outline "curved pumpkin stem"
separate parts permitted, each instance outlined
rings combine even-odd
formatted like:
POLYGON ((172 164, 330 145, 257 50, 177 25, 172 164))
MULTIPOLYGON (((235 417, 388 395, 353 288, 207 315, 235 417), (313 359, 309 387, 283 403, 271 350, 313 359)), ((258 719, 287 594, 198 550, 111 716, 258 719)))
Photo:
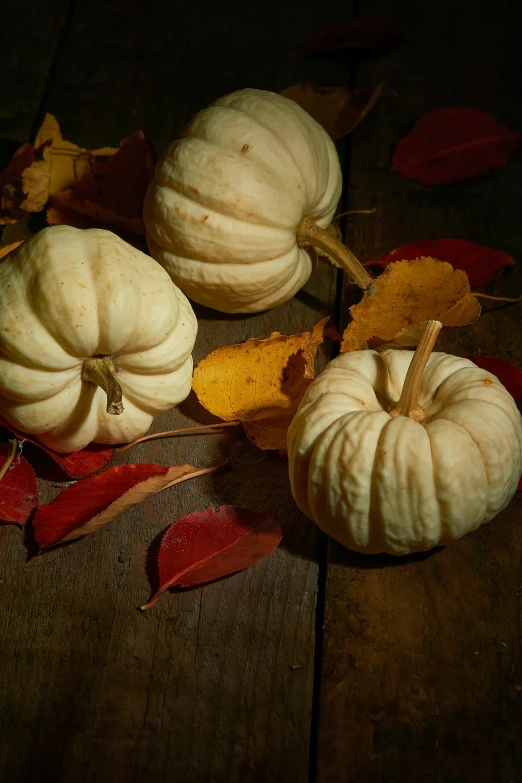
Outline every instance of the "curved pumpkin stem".
POLYGON ((93 383, 97 385, 104 390, 107 396, 107 405, 106 410, 109 415, 120 415, 124 409, 122 401, 122 391, 121 387, 115 378, 116 368, 113 358, 109 356, 103 357, 93 357, 85 360, 83 365, 82 376, 83 380, 93 383))
POLYGON ((426 323, 425 329, 408 369, 399 401, 393 409, 389 411, 391 418, 400 415, 406 416, 420 422, 426 418, 426 414, 419 404, 419 398, 423 375, 427 362, 432 351, 442 326, 442 322, 431 320, 426 323))
POLYGON ((374 280, 352 252, 342 243, 325 230, 319 227, 312 216, 305 216, 301 221, 297 230, 297 242, 300 247, 315 246, 328 253, 342 268, 353 282, 365 291, 370 292, 374 284, 374 280))

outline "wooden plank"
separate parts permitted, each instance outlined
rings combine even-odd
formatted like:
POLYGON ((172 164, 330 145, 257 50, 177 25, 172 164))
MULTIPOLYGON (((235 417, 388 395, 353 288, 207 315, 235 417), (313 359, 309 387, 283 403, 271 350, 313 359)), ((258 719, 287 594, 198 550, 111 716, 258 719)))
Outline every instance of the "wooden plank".
MULTIPOLYGON (((233 470, 184 484, 158 495, 85 540, 26 562, 23 534, 11 526, 0 529, 0 590, 4 611, 0 623, 2 654, 0 698, 0 777, 4 783, 45 781, 189 781, 196 783, 239 781, 307 781, 312 694, 318 540, 318 530, 297 511, 290 494, 285 459, 252 448, 238 431, 148 444, 124 457, 143 462, 214 464, 228 456, 233 470), (145 562, 154 571, 150 546, 171 522, 192 511, 226 503, 271 511, 284 526, 283 546, 256 568, 203 588, 164 597, 145 615, 136 610, 150 591, 145 562)), ((194 111, 221 93, 247 85, 277 88, 284 68, 291 74, 290 55, 304 35, 347 9, 339 0, 327 0, 318 15, 274 0, 265 6, 265 23, 239 5, 187 4, 181 20, 176 3, 156 2, 153 13, 145 3, 79 1, 76 6, 43 108, 57 114, 67 138, 89 147, 115 142, 141 127, 161 150, 194 111)), ((195 354, 196 362, 216 347, 277 331, 290 334, 310 327, 334 306, 336 273, 323 264, 311 282, 293 301, 275 311, 249 317, 226 317, 198 307, 199 333, 195 354)), ((157 418, 156 431, 187 425, 194 410, 191 399, 177 410, 157 418)), ((59 490, 42 482, 42 497, 47 498, 59 490)))
MULTIPOLYGON (((519 494, 495 521, 450 547, 428 555, 397 559, 354 555, 333 542, 330 546, 326 587, 318 759, 319 783, 339 782, 462 781, 506 783, 522 779, 522 672, 520 610, 522 532, 520 526, 522 498, 519 494)), ((508 3, 493 6, 441 1, 429 9, 419 0, 393 4, 399 18, 410 30, 403 48, 359 67, 358 86, 362 88, 384 79, 398 95, 380 103, 353 137, 350 177, 350 208, 377 208, 377 214, 354 223, 349 239, 364 261, 414 240, 444 237, 463 238, 507 250, 520 262, 518 267, 487 287, 487 293, 512 296, 522 291, 522 252, 518 208, 522 194, 522 160, 518 155, 505 170, 446 187, 425 188, 390 171, 391 147, 424 112, 442 105, 465 105, 492 112, 499 122, 519 131, 522 124, 521 92, 514 75, 520 71, 520 14, 508 13, 508 3)), ((518 308, 484 303, 484 314, 477 323, 440 340, 442 348, 462 355, 477 353, 502 357, 522 366, 521 320, 518 308)), ((362 0, 361 15, 387 15, 387 4, 379 0, 362 0)), ((346 290, 346 306, 355 300, 352 290, 346 290)))

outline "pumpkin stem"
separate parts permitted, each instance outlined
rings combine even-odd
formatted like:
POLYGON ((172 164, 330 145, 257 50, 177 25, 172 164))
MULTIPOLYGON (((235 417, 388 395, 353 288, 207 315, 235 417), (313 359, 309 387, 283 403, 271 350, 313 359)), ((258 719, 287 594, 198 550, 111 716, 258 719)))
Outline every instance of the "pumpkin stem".
POLYGON ((122 389, 115 377, 116 367, 112 356, 103 356, 101 357, 93 357, 85 360, 83 365, 82 376, 83 380, 93 383, 97 385, 104 390, 107 396, 107 405, 106 410, 108 414, 115 415, 119 415, 124 411, 122 400, 122 389))
POLYGON ((313 246, 325 251, 342 267, 352 281, 364 291, 370 292, 374 284, 374 280, 352 252, 342 243, 326 231, 318 226, 313 216, 305 216, 301 221, 297 230, 297 242, 300 247, 313 246))
POLYGON ((0 481, 4 476, 12 463, 16 454, 17 448, 17 439, 9 439, 9 451, 0 469, 0 481))
POLYGON ((400 415, 406 416, 420 422, 426 418, 426 414, 419 404, 419 398, 423 375, 427 362, 432 351, 442 326, 441 322, 434 320, 429 320, 418 344, 408 370, 399 401, 395 407, 389 411, 391 418, 400 415))

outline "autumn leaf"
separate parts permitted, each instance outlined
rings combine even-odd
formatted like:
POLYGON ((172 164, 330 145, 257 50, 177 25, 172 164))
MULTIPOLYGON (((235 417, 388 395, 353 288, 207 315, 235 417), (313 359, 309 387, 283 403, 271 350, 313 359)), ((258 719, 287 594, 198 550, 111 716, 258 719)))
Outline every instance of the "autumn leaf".
POLYGON ((445 326, 461 326, 474 322, 480 315, 480 306, 476 298, 471 294, 467 275, 461 270, 455 270, 450 264, 429 257, 413 260, 405 260, 389 265, 381 276, 375 280, 374 292, 365 295, 361 301, 350 308, 352 319, 343 336, 341 352, 357 350, 367 345, 374 348, 393 339, 400 332, 415 324, 431 319, 440 320, 445 326))
POLYGON ((506 165, 512 152, 517 148, 520 142, 520 136, 504 126, 499 126, 491 115, 477 110, 459 107, 446 107, 432 111, 417 122, 409 134, 395 145, 392 168, 403 176, 416 180, 424 185, 439 185, 466 179, 506 165))
POLYGON ((192 478, 214 472, 225 465, 208 468, 198 468, 189 464, 185 464, 168 467, 154 464, 132 464, 110 468, 101 474, 84 480, 65 490, 54 500, 47 504, 40 506, 33 519, 33 527, 36 541, 39 547, 43 549, 81 537, 96 531, 103 525, 149 497, 169 487, 192 478))
POLYGON ((193 388, 201 404, 213 414, 226 421, 240 420, 249 439, 261 449, 286 449, 286 433, 300 401, 314 376, 314 360, 318 347, 323 339, 324 328, 329 318, 324 318, 310 331, 286 337, 276 332, 266 340, 253 339, 216 350, 200 362, 194 371, 193 388))
POLYGON ((401 41, 405 33, 405 28, 393 20, 384 18, 358 17, 358 18, 338 23, 321 30, 315 33, 305 40, 299 51, 300 56, 305 56, 344 51, 356 52, 394 46, 401 41))
POLYGON ((518 491, 522 491, 522 476, 521 478, 518 485, 517 490, 518 491))
MULTIPOLYGON (((35 474, 31 466, 21 454, 17 453, 7 471, 0 480, 0 522, 24 525, 34 508, 38 505, 38 493, 35 474)), ((5 443, 0 443, 0 468, 2 467, 9 452, 9 445, 5 443)))
POLYGON ((0 224, 15 223, 28 212, 37 212, 43 209, 48 199, 49 191, 51 165, 50 160, 50 143, 46 142, 35 148, 30 144, 23 144, 15 153, 7 168, 0 175, 0 224))
POLYGON ((138 131, 123 141, 118 151, 103 164, 97 167, 92 174, 86 176, 72 188, 55 194, 51 198, 51 206, 47 213, 47 222, 52 225, 66 224, 81 228, 98 226, 102 224, 116 231, 128 232, 133 235, 144 236, 145 232, 142 216, 144 198, 149 182, 153 175, 155 159, 153 149, 142 133, 138 131))
POLYGON ((0 258, 4 257, 13 250, 17 248, 23 242, 19 241, 6 245, 0 246, 0 258))
POLYGON ((495 375, 513 397, 516 401, 522 401, 522 370, 518 368, 509 361, 493 357, 479 356, 466 356, 474 363, 481 368, 495 375))
POLYGON ((371 110, 382 93, 384 83, 380 84, 371 91, 361 91, 353 90, 346 85, 334 87, 323 87, 308 83, 298 83, 282 91, 281 94, 297 103, 325 128, 331 138, 335 141, 340 139, 352 131, 371 110))
POLYGON ((452 239, 435 239, 414 242, 398 248, 375 260, 365 263, 365 265, 376 265, 384 268, 389 264, 399 260, 412 259, 423 257, 430 257, 450 263, 455 269, 461 269, 466 272, 471 287, 485 284, 501 274, 505 266, 515 264, 514 260, 505 252, 464 240, 452 239))
POLYGON ((81 451, 69 453, 59 453, 49 450, 33 437, 16 429, 0 417, 0 426, 14 434, 21 443, 28 442, 47 454, 68 475, 72 478, 80 479, 95 474, 104 468, 111 460, 114 454, 114 450, 106 445, 91 443, 81 451))
POLYGON ((48 113, 45 117, 34 142, 36 147, 46 142, 51 143, 51 167, 49 193, 53 194, 72 187, 88 175, 92 174, 96 167, 116 153, 118 148, 106 147, 91 151, 80 147, 72 142, 64 140, 58 122, 54 116, 48 113))
POLYGON ((161 593, 171 586, 191 587, 212 581, 242 570, 254 564, 272 552, 280 542, 282 535, 281 527, 270 514, 229 506, 189 514, 169 527, 162 539, 158 556, 159 576, 159 586, 157 591, 141 609, 145 610, 153 605, 161 593))

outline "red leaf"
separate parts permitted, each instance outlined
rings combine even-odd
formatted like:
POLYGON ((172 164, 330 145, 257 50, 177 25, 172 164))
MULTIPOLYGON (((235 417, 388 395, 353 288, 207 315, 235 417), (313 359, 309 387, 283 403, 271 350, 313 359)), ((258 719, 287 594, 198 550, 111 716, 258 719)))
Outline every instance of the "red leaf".
POLYGON ((522 401, 522 370, 518 368, 508 361, 502 359, 483 356, 467 356, 467 358, 483 369, 494 374, 510 393, 516 401, 522 401))
POLYGON ((351 50, 358 51, 392 46, 401 41, 405 33, 405 28, 393 20, 382 18, 360 17, 345 22, 341 22, 321 30, 307 38, 300 49, 298 54, 302 56, 319 54, 327 52, 351 50))
POLYGON ((445 107, 433 111, 421 118, 406 137, 399 141, 394 152, 392 167, 395 171, 424 185, 436 185, 448 183, 479 175, 492 169, 505 167, 511 154, 519 145, 521 137, 504 126, 499 126, 491 115, 474 109, 458 107, 445 107))
MULTIPOLYGON (((22 455, 17 454, 7 471, 0 481, 0 521, 15 524, 24 524, 33 510, 38 504, 38 493, 35 474, 32 468, 22 455)), ((0 448, 0 468, 4 463, 10 448, 7 443, 1 443, 0 448)))
POLYGON ((148 609, 166 589, 174 585, 189 587, 206 583, 234 573, 254 564, 273 551, 281 540, 282 532, 276 520, 268 514, 230 506, 224 506, 190 514, 168 528, 162 539, 158 558, 159 570, 159 589, 141 609, 148 609))
POLYGON ((57 453, 48 449, 32 436, 18 430, 0 418, 0 426, 14 434, 22 442, 28 442, 42 450, 72 478, 80 479, 95 474, 104 468, 112 459, 114 452, 112 448, 102 444, 91 443, 83 450, 71 453, 57 453))
POLYGON ((517 490, 518 491, 522 491, 522 476, 521 478, 518 485, 517 490))
POLYGON ((41 549, 78 538, 94 531, 138 503, 166 488, 191 478, 216 471, 225 465, 202 469, 186 464, 169 467, 155 464, 132 464, 111 468, 101 474, 84 480, 65 490, 51 503, 40 506, 33 520, 33 524, 36 541, 41 549))
POLYGON ((414 242, 398 248, 376 260, 368 262, 364 265, 376 265, 384 268, 390 263, 401 260, 412 260, 423 257, 429 257, 448 262, 455 268, 465 271, 469 279, 470 286, 477 286, 485 284, 501 274, 505 266, 515 264, 514 260, 505 252, 464 240, 450 239, 435 239, 414 242))

